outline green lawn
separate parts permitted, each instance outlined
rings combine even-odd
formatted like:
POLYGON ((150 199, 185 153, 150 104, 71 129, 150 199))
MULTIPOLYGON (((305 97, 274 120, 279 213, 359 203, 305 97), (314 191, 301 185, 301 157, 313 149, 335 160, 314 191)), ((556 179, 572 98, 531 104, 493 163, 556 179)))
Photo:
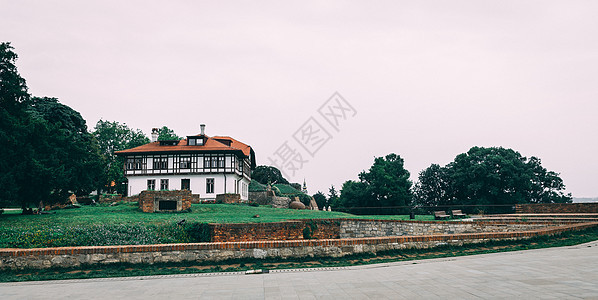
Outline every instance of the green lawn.
MULTIPOLYGON (((115 206, 86 206, 76 209, 66 209, 53 211, 49 214, 39 215, 20 215, 13 212, 0 215, 0 248, 29 248, 98 245, 179 243, 194 242, 193 238, 188 234, 189 226, 194 223, 232 223, 275 222, 296 219, 355 218, 392 219, 408 219, 408 216, 356 216, 346 213, 336 212, 301 210, 279 209, 267 207, 254 207, 245 205, 207 204, 193 204, 191 213, 157 213, 153 214, 140 212, 136 203, 128 203, 115 206), (185 226, 175 224, 182 219, 186 219, 185 226)), ((433 216, 417 216, 417 220, 432 220, 433 216)))

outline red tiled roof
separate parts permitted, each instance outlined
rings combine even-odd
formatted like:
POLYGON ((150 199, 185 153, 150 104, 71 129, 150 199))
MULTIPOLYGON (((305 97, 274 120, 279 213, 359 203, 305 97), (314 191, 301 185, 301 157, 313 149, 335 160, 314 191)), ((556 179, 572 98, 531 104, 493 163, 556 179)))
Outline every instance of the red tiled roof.
POLYGON ((160 142, 153 142, 133 148, 115 152, 115 154, 120 155, 143 153, 158 153, 178 151, 183 152, 193 152, 216 151, 229 151, 233 152, 238 151, 242 152, 246 156, 250 156, 251 151, 251 147, 230 137, 223 136, 213 137, 205 136, 206 140, 204 145, 191 146, 187 144, 187 139, 180 140, 177 145, 160 145, 160 142), (230 146, 227 145, 215 139, 230 140, 231 142, 230 146))

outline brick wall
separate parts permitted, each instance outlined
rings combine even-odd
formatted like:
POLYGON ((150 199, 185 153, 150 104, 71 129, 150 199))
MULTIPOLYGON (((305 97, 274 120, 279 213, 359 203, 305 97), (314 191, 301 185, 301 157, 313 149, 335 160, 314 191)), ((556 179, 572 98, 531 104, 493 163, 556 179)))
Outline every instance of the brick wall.
POLYGON ((161 262, 206 261, 218 261, 236 258, 258 258, 325 257, 338 257, 360 253, 374 253, 386 250, 414 248, 428 248, 440 245, 458 245, 482 242, 492 240, 503 240, 524 239, 542 235, 551 235, 566 231, 583 229, 598 226, 598 221, 580 224, 572 224, 526 231, 510 232, 480 233, 385 237, 340 239, 272 241, 202 243, 151 245, 41 248, 43 249, 0 249, 0 269, 40 268, 57 267, 72 267, 84 264, 106 264, 123 262, 151 264, 161 262))
POLYGON ((547 204, 520 204, 516 205, 516 213, 598 213, 598 203, 551 203, 547 204))
POLYGON ((300 220, 294 221, 267 223, 252 223, 230 224, 210 224, 212 242, 228 242, 251 241, 274 240, 298 240, 304 238, 304 232, 305 228, 309 227, 309 233, 312 239, 334 239, 339 238, 340 221, 332 220, 300 220))
POLYGON ((141 192, 138 197, 138 201, 139 207, 143 212, 152 213, 160 210, 157 207, 159 200, 164 200, 177 201, 177 207, 176 211, 183 211, 191 208, 191 204, 192 196, 191 191, 187 190, 163 191, 146 191, 141 192))

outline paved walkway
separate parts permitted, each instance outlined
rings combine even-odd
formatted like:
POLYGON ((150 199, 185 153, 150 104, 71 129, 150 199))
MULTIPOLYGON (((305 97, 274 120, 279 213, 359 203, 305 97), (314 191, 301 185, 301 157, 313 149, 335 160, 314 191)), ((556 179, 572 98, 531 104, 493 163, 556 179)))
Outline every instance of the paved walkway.
POLYGON ((179 275, 126 278, 55 281, 0 284, 0 299, 198 299, 299 299, 329 298, 360 299, 393 299, 448 298, 456 299, 537 298, 571 299, 586 298, 598 299, 598 240, 587 244, 568 247, 489 254, 473 256, 337 268, 297 271, 277 271, 267 274, 252 275, 230 274, 179 275))

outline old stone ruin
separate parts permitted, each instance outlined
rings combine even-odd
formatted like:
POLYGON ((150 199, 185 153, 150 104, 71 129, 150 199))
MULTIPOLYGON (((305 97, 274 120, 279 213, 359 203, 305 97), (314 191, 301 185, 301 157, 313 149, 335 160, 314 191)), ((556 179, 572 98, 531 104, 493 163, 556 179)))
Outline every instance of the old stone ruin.
POLYGON ((163 191, 150 191, 146 190, 141 192, 138 197, 139 208, 144 212, 148 213, 161 212, 181 212, 190 210, 192 201, 192 196, 191 191, 187 190, 163 191))

